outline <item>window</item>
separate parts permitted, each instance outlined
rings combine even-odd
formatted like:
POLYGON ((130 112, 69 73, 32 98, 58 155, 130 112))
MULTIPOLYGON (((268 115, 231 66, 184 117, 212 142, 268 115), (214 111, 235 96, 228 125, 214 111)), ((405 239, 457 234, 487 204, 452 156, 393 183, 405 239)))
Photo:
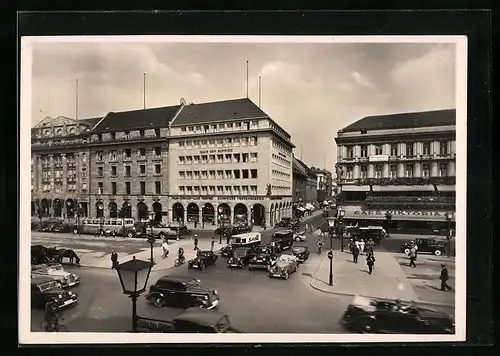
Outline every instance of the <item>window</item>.
POLYGON ((160 175, 162 173, 161 168, 161 164, 155 164, 155 173, 156 175, 160 175))
POLYGON ((366 145, 362 145, 361 148, 361 157, 367 157, 367 147, 366 145))
POLYGON ((245 169, 244 169, 240 172, 242 172, 242 178, 244 179, 248 179, 249 177, 249 170, 245 169))
POLYGON ((179 179, 183 180, 186 179, 186 173, 184 171, 180 171, 179 174, 179 179))
POLYGON ((240 171, 241 170, 233 170, 233 174, 235 179, 239 179, 241 178, 240 171))
POLYGON ((140 136, 141 138, 145 136, 145 130, 139 130, 140 136))
POLYGON ((82 168, 81 171, 81 176, 82 180, 85 180, 87 177, 87 173, 86 168, 82 168))
POLYGON ((249 154, 247 153, 242 153, 242 162, 244 163, 248 163, 249 161, 249 154))
POLYGON ((209 186, 209 192, 211 195, 215 194, 215 186, 209 186))
POLYGON ((248 195, 248 186, 243 186, 241 188, 243 196, 244 195, 248 195))
POLYGON ((229 154, 225 154, 224 163, 231 163, 231 156, 233 155, 229 154))
POLYGON ((207 148, 208 144, 208 141, 206 140, 201 140, 201 147, 203 148, 207 148))
POLYGON ((198 140, 194 140, 193 143, 193 147, 195 148, 199 148, 200 144, 200 141, 198 140))
POLYGON ((208 179, 208 172, 206 171, 202 171, 201 174, 201 178, 204 179, 208 179))
POLYGON ((117 167, 115 166, 111 166, 111 176, 115 177, 116 175, 117 177, 117 167))
POLYGON ((412 157, 413 155, 413 144, 411 143, 407 143, 406 146, 406 156, 408 157, 412 157))
POLYGON ((224 146, 227 147, 231 147, 232 145, 232 139, 230 138, 226 138, 224 141, 224 146))
POLYGON ((233 155, 233 163, 240 163, 241 161, 241 155, 238 153, 234 154, 233 155))
POLYGON ((225 125, 223 124, 219 124, 218 127, 219 132, 220 131, 224 131, 225 129, 225 125))
POLYGON ((448 175, 447 170, 447 164, 445 163, 441 163, 439 166, 439 176, 442 177, 446 177, 448 175))
POLYGON ((224 142, 223 139, 217 139, 217 147, 222 147, 224 142))
POLYGON ((82 160, 82 162, 86 162, 86 154, 84 153, 81 154, 82 160))
POLYGON ((98 134, 97 137, 98 141, 101 142, 102 140, 102 134, 98 134))
POLYGON ((200 191, 200 187, 198 186, 194 186, 194 192, 197 196, 198 195, 200 191))
POLYGON ((124 151, 124 155, 125 159, 131 159, 131 149, 125 149, 124 151))
POLYGON ((146 149, 144 148, 140 148, 139 150, 139 154, 141 159, 145 159, 146 157, 146 149))
POLYGON ((154 148, 155 156, 157 157, 161 157, 161 153, 162 153, 161 147, 156 147, 154 148))
POLYGON ((223 186, 217 186, 217 194, 222 195, 224 191, 223 188, 223 186))
POLYGON ((201 158, 201 163, 203 164, 207 164, 208 160, 208 156, 206 155, 202 155, 201 158))
POLYGON ((210 128, 210 126, 209 125, 205 125, 204 124, 203 129, 205 133, 208 132, 209 132, 210 128))
POLYGON ((195 171, 193 172, 194 178, 195 180, 199 180, 200 178, 200 173, 199 171, 195 171))
POLYGON ((125 166, 125 177, 130 177, 131 175, 131 166, 125 166))
POLYGON ((103 167, 98 167, 98 177, 103 177, 104 173, 103 175, 103 167))
POLYGON ((125 191, 126 195, 130 195, 131 193, 131 183, 129 182, 125 182, 125 191))
POLYGON ((367 178, 367 166, 361 166, 360 178, 363 178, 361 179, 367 178))
POLYGON ((185 144, 185 142, 183 141, 179 141, 178 143, 179 147, 184 148, 185 144))
POLYGON ((103 153, 102 151, 98 151, 96 155, 97 161, 103 161, 103 153))
POLYGON ((185 164, 186 160, 185 161, 185 157, 181 156, 179 158, 179 164, 185 164))
POLYGON ((413 164, 407 164, 405 167, 405 177, 409 178, 413 177, 413 164))
POLYGON ((397 176, 397 165, 391 165, 390 168, 390 178, 396 178, 397 176))
POLYGON ((184 133, 188 130, 187 129, 186 127, 182 127, 181 130, 182 133, 184 133))
POLYGON ((111 133, 111 140, 116 140, 116 133, 112 132, 114 133, 111 133))
POLYGON ((239 195, 240 193, 240 187, 238 186, 233 186, 233 190, 235 195, 239 195))
POLYGON ((243 146, 247 146, 248 144, 248 137, 244 137, 242 138, 241 139, 241 145, 243 146))
POLYGON ((193 159, 194 163, 195 164, 199 164, 200 162, 200 156, 194 156, 194 161, 193 159))
POLYGON ((223 156, 222 154, 218 154, 217 157, 217 163, 223 163, 223 156))
POLYGON ((161 182, 159 181, 155 181, 155 194, 161 194, 161 182))
POLYGON ((353 168, 352 166, 348 166, 346 172, 346 179, 353 179, 354 175, 353 172, 353 168))
POLYGON ((144 165, 140 165, 140 175, 145 175, 146 173, 146 166, 144 165))
POLYGON ((161 133, 160 129, 155 129, 155 135, 158 139, 161 135, 161 133))
POLYGON ((213 155, 209 155, 209 163, 215 163, 215 157, 217 156, 213 155))
POLYGON ((225 179, 232 179, 232 171, 230 170, 226 170, 225 173, 225 179))
POLYGON ((209 147, 211 148, 215 147, 215 142, 217 142, 213 139, 209 140, 209 147))
POLYGON ((191 186, 187 186, 189 187, 186 187, 186 190, 188 195, 192 195, 193 188, 191 186))
POLYGON ((257 169, 251 169, 250 172, 251 174, 250 175, 252 179, 256 179, 257 177, 257 169))
POLYGON ((423 155, 430 155, 431 153, 430 146, 431 146, 430 142, 424 142, 423 145, 423 155))
POLYGON ((145 195, 146 193, 146 185, 144 181, 143 181, 141 182, 140 183, 140 195, 145 195))
POLYGON ((187 156, 186 159, 186 163, 190 165, 193 164, 193 157, 191 156, 187 156))
POLYGON ((98 182, 98 193, 99 195, 103 194, 103 182, 98 182))
POLYGON ((445 142, 440 142, 440 154, 442 155, 446 155, 448 154, 447 143, 445 142))
POLYGON ((254 146, 257 145, 257 138, 256 136, 252 136, 251 138, 250 136, 250 145, 254 146))
POLYGON ((383 173, 383 169, 382 165, 375 165, 375 178, 382 178, 383 173))
MULTIPOLYGON (((82 182, 81 189, 82 191, 86 191, 87 189, 87 184, 85 181, 83 184, 82 182)), ((50 186, 49 184, 49 189, 46 191, 50 191, 50 186)))
POLYGON ((216 178, 215 170, 210 170, 209 173, 209 179, 213 179, 212 180, 216 178))
POLYGON ((224 171, 222 170, 217 170, 217 179, 221 180, 224 179, 224 171))
POLYGON ((429 178, 430 176, 430 165, 426 163, 425 162, 422 166, 422 177, 425 178, 429 178))
POLYGON ((238 147, 240 146, 240 138, 238 137, 236 138, 234 138, 233 141, 233 146, 238 147))
POLYGON ((192 180, 193 178, 193 173, 192 171, 188 171, 187 173, 186 171, 186 176, 188 180, 192 180))
POLYGON ((348 146, 347 149, 347 158, 353 158, 354 156, 354 150, 352 146, 348 146))
POLYGON ((382 146, 380 145, 376 145, 375 148, 375 155, 382 155, 382 146))
POLYGON ((252 195, 256 195, 257 193, 257 186, 250 186, 250 192, 252 195))
POLYGON ((116 195, 117 193, 117 183, 115 182, 111 182, 111 192, 112 190, 111 194, 113 195, 116 195))
POLYGON ((250 162, 257 162, 257 160, 258 154, 256 153, 250 153, 250 162))
POLYGON ((398 149, 397 144, 391 144, 390 149, 390 154, 393 158, 394 157, 398 155, 398 149))
POLYGON ((179 189, 179 193, 181 194, 185 194, 185 187, 184 186, 180 186, 179 189))

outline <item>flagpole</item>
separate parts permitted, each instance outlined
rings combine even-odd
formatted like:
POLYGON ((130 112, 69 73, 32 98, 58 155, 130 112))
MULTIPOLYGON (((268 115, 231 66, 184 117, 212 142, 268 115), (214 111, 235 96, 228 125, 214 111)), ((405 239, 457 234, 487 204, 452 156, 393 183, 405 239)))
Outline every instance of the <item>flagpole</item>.
POLYGON ((143 109, 146 109, 146 73, 143 73, 143 109))
POLYGON ((248 84, 249 78, 249 62, 247 59, 246 64, 246 96, 248 99, 249 95, 249 82, 248 84))
POLYGON ((259 81, 259 109, 261 106, 261 76, 258 77, 259 81))
POLYGON ((76 84, 75 91, 76 89, 75 104, 75 117, 77 121, 78 119, 78 108, 79 102, 78 104, 79 86, 79 79, 76 79, 76 84))

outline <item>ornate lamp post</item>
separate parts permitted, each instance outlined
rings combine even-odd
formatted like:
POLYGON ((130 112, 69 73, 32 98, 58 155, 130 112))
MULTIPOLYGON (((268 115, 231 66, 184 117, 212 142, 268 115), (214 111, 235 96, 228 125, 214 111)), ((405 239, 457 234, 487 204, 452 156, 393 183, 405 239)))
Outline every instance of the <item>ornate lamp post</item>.
POLYGON ((150 235, 148 238, 148 242, 150 245, 150 261, 151 265, 155 265, 155 262, 153 256, 153 244, 155 243, 156 239, 153 232, 153 222, 155 213, 150 211, 149 213, 148 211, 148 217, 150 225, 150 235))
POLYGON ((345 214, 345 210, 341 209, 339 209, 338 212, 339 225, 339 229, 341 241, 341 252, 345 251, 344 250, 344 224, 343 219, 345 214))
POLYGON ((335 216, 327 218, 327 219, 329 227, 330 250, 328 253, 328 255, 330 262, 329 283, 330 286, 333 286, 333 239, 336 220, 335 216))
POLYGON ((137 332, 138 323, 137 308, 136 302, 139 295, 145 291, 152 267, 151 263, 146 261, 138 260, 134 256, 132 260, 126 262, 118 265, 117 271, 124 294, 128 295, 132 301, 132 328, 133 332, 137 332))
POLYGON ((446 219, 448 223, 447 240, 447 246, 448 244, 447 253, 447 257, 450 257, 451 255, 451 222, 453 218, 453 212, 447 212, 445 215, 446 219))

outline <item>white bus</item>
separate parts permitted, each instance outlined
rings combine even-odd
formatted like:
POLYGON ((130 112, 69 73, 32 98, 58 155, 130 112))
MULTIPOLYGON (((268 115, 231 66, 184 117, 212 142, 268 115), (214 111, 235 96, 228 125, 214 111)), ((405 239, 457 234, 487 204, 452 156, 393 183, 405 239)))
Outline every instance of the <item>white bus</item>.
POLYGON ((134 219, 130 218, 82 218, 78 224, 74 226, 73 233, 76 234, 96 234, 111 235, 114 231, 117 236, 121 236, 134 237, 135 234, 134 219))

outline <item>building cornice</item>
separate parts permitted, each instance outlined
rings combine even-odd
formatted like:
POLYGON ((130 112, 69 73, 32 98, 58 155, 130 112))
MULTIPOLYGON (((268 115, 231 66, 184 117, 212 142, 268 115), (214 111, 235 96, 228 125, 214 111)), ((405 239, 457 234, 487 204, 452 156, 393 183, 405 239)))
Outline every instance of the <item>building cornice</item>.
POLYGON ((371 135, 366 136, 362 135, 356 136, 339 136, 335 138, 336 145, 348 145, 371 144, 379 144, 398 143, 408 141, 416 141, 420 140, 424 141, 429 140, 435 140, 456 139, 456 131, 449 131, 410 133, 406 133, 371 135))

